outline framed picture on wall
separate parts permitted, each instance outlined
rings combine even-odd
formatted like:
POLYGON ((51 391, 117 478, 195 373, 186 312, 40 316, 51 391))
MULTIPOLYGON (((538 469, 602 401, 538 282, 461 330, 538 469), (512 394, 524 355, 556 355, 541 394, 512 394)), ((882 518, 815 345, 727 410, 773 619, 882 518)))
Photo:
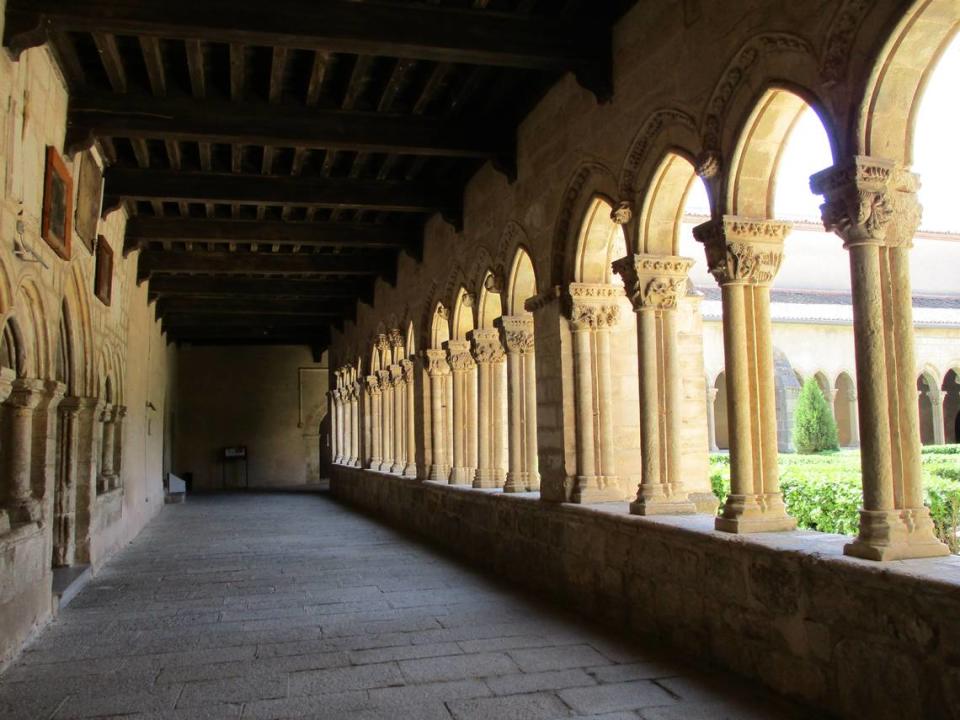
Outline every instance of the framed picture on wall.
POLYGON ((62 259, 69 260, 71 255, 72 220, 73 212, 73 186, 70 174, 62 158, 54 147, 47 145, 41 229, 41 236, 62 259))
POLYGON ((101 209, 103 178, 102 172, 91 150, 87 150, 81 154, 79 159, 80 165, 77 183, 77 196, 75 218, 75 227, 77 235, 92 255, 94 251, 97 235, 97 227, 101 209))
POLYGON ((96 248, 96 254, 94 288, 94 295, 104 304, 110 307, 112 296, 113 251, 106 239, 101 235, 97 237, 96 248))

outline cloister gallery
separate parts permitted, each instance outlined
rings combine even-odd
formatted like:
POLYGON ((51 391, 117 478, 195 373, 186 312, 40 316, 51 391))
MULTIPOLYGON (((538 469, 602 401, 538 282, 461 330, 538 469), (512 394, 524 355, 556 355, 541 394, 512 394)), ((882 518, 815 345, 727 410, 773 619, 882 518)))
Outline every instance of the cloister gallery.
MULTIPOLYGON (((78 591, 87 613, 122 608, 103 589, 144 587, 114 575, 140 532, 189 511, 163 504, 183 475, 195 490, 328 488, 340 507, 409 532, 470 564, 606 627, 630 643, 652 643, 801 704, 803 716, 960 718, 960 562, 934 530, 921 473, 922 447, 960 442, 960 233, 950 187, 960 148, 939 107, 928 126, 922 111, 942 57, 960 56, 960 0, 565 2, 510 0, 274 3, 87 0, 0 0, 4 51, 0 61, 0 327, 0 669, 0 715, 7 717, 221 717, 328 717, 245 704, 291 696, 297 683, 284 674, 279 695, 233 698, 239 684, 184 709, 189 689, 148 705, 84 705, 73 688, 49 708, 30 694, 32 645, 71 621, 65 606, 78 591), (855 537, 798 529, 778 484, 778 457, 793 452, 793 416, 800 385, 815 378, 837 423, 840 446, 859 450, 863 492, 855 537), (710 452, 728 452, 731 490, 720 503, 710 483, 710 452), (100 576, 117 584, 80 589, 100 576)), ((695 717, 647 713, 639 703, 581 707, 561 693, 530 716, 695 717)), ((202 623, 223 623, 231 592, 247 592, 241 526, 226 570, 214 573, 228 594, 202 623)), ((110 652, 123 655, 157 628, 130 630, 125 616, 109 620, 110 652)), ((127 609, 130 618, 152 612, 170 633, 192 606, 161 612, 164 577, 157 576, 152 605, 127 609)), ((210 602, 187 582, 177 591, 201 614, 210 602)), ((445 718, 477 716, 440 696, 445 718)), ((257 627, 254 658, 262 657, 272 626, 257 627)), ((184 547, 157 549, 171 573, 184 547)), ((74 643, 60 667, 92 657, 74 643)), ((297 549, 293 572, 320 572, 297 549)))

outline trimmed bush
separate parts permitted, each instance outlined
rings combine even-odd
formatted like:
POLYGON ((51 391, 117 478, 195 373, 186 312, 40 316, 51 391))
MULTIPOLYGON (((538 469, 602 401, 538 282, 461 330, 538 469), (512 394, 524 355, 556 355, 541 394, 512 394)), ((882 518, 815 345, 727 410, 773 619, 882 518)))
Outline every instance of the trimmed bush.
POLYGON ((799 453, 808 454, 838 449, 838 437, 836 424, 828 404, 815 380, 807 379, 804 383, 796 406, 794 428, 794 442, 799 453))

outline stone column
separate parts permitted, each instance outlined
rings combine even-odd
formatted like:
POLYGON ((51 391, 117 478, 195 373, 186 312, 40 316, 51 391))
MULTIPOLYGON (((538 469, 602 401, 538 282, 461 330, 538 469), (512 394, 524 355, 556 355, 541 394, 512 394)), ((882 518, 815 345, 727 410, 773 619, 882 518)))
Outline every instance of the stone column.
POLYGON ((92 521, 96 499, 100 434, 98 420, 103 408, 98 397, 81 397, 70 400, 77 405, 77 439, 75 535, 75 561, 81 563, 90 563, 90 546, 92 530, 92 521))
POLYGON ((415 429, 416 425, 415 402, 415 363, 407 358, 400 362, 404 378, 405 400, 404 404, 405 412, 405 430, 404 434, 405 444, 405 463, 402 473, 404 477, 418 478, 418 471, 416 463, 416 436, 415 429))
MULTIPOLYGON (((9 445, 9 440, 2 431, 4 427, 3 416, 5 409, 2 405, 7 399, 12 391, 15 378, 15 374, 12 369, 0 367, 0 458, 7 457, 9 445)), ((0 504, 0 535, 10 531, 11 525, 10 512, 8 508, 0 504)), ((5 464, 0 459, 0 468, 5 468, 5 464)), ((5 499, 0 495, 0 502, 5 499)))
POLYGON ((100 468, 99 489, 100 493, 108 492, 115 487, 116 483, 114 464, 114 455, 116 432, 116 406, 107 405, 103 410, 100 418, 102 425, 101 464, 100 468))
POLYGON ((124 444, 124 434, 125 419, 127 415, 127 410, 126 406, 118 405, 114 415, 114 458, 113 469, 114 467, 112 490, 122 486, 122 463, 123 457, 122 453, 124 444))
POLYGON ((675 256, 637 254, 620 259, 613 264, 614 270, 623 278, 628 296, 637 315, 639 352, 639 394, 641 421, 641 480, 635 501, 630 506, 631 513, 641 515, 694 513, 697 509, 684 490, 681 469, 682 377, 679 368, 675 319, 679 297, 685 294, 688 273, 694 260, 675 256))
POLYGON ((405 467, 405 456, 406 444, 404 436, 406 391, 403 370, 398 363, 390 366, 392 392, 393 414, 392 428, 393 432, 393 462, 390 468, 390 472, 396 474, 402 474, 405 467))
POLYGON ((695 238, 704 244, 709 269, 721 287, 722 296, 725 367, 727 380, 728 433, 730 438, 731 492, 715 525, 718 530, 738 533, 793 530, 797 524, 786 512, 778 482, 777 424, 773 353, 769 309, 769 287, 782 261, 783 241, 791 226, 786 223, 726 216, 694 228, 695 238))
POLYGON ((708 387, 706 391, 707 422, 708 436, 708 448, 709 452, 718 452, 719 448, 716 441, 715 410, 715 404, 718 393, 718 389, 708 387))
POLYGON ((349 464, 353 467, 360 467, 361 465, 359 414, 359 401, 360 387, 359 383, 352 383, 349 389, 350 393, 350 404, 351 424, 350 428, 351 438, 351 455, 349 459, 349 464))
POLYGON ((450 375, 450 370, 445 350, 433 349, 425 351, 427 362, 427 371, 430 382, 431 414, 431 428, 432 462, 429 469, 429 480, 447 482, 450 476, 450 462, 447 456, 446 437, 445 427, 447 414, 446 407, 447 385, 450 375))
POLYGON ((500 387, 500 378, 505 360, 505 354, 501 344, 499 331, 495 329, 480 329, 472 331, 473 357, 477 367, 478 392, 478 463, 472 485, 477 488, 491 488, 503 486, 506 476, 506 468, 502 463, 502 436, 503 417, 507 409, 502 402, 500 387))
POLYGON ((332 463, 336 464, 340 463, 338 435, 338 406, 339 404, 338 391, 336 388, 329 390, 330 433, 331 455, 332 463))
POLYGON ((453 465, 449 484, 472 484, 476 467, 470 465, 470 434, 476 432, 476 419, 472 412, 473 404, 471 397, 470 375, 474 373, 476 367, 470 353, 470 343, 465 340, 451 340, 445 343, 448 354, 448 360, 452 374, 453 398, 453 423, 451 428, 453 443, 453 465))
POLYGON ((11 524, 18 523, 40 522, 42 518, 42 507, 33 494, 32 483, 33 418, 35 410, 44 398, 45 387, 42 380, 18 378, 12 381, 10 393, 5 403, 8 424, 7 443, 5 448, 8 489, 6 504, 11 524))
POLYGON ((373 412, 372 403, 372 399, 365 376, 358 381, 361 388, 361 405, 362 409, 361 422, 361 467, 368 469, 372 455, 372 416, 373 412))
POLYGON ((53 495, 53 564, 55 567, 74 565, 76 524, 78 427, 81 399, 76 397, 67 397, 59 403, 59 420, 61 424, 58 466, 56 470, 56 483, 53 495))
POLYGON ((381 432, 381 462, 378 470, 389 473, 394 461, 393 434, 394 413, 393 409, 394 393, 391 374, 389 369, 380 369, 377 373, 380 383, 382 395, 381 432))
POLYGON ((945 432, 943 406, 947 393, 937 388, 927 391, 927 396, 932 408, 933 434, 933 443, 939 445, 945 444, 945 432))
POLYGON ((347 465, 350 453, 350 434, 349 397, 346 385, 340 387, 340 428, 341 458, 341 464, 347 465))
POLYGON ((585 503, 617 501, 622 499, 615 467, 613 448, 612 397, 610 387, 609 346, 608 329, 616 324, 620 310, 615 300, 623 294, 621 288, 604 284, 571 283, 567 290, 568 315, 573 335, 573 357, 575 388, 575 408, 577 463, 577 474, 570 502, 585 503))
POLYGON ((949 549, 936 538, 928 508, 924 507, 921 482, 919 421, 916 402, 915 362, 908 252, 922 212, 916 198, 919 178, 894 162, 876 158, 859 156, 811 176, 811 189, 826 199, 821 208, 825 228, 839 235, 850 254, 856 369, 864 500, 858 538, 843 548, 846 554, 866 559, 883 560, 948 555, 949 549))
POLYGON ((375 373, 366 377, 367 393, 370 398, 371 408, 370 421, 371 429, 371 451, 370 460, 367 466, 370 469, 379 469, 382 459, 381 417, 382 411, 382 400, 379 379, 375 373))
POLYGON ((860 443, 859 429, 858 402, 856 392, 850 392, 848 396, 850 427, 850 445, 854 447, 859 447, 860 443))

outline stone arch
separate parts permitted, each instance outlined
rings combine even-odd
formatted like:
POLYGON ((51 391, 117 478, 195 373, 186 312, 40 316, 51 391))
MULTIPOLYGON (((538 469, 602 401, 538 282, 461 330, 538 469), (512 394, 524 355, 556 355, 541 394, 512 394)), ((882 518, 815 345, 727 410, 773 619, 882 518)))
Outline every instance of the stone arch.
POLYGON ((589 162, 583 164, 573 175, 565 190, 555 228, 551 260, 551 285, 562 285, 574 279, 576 263, 582 228, 582 221, 597 197, 603 197, 611 207, 616 204, 614 199, 618 192, 618 183, 616 177, 606 166, 596 162, 589 162))
POLYGON ((69 318, 71 344, 73 348, 73 376, 74 384, 72 392, 78 396, 89 396, 94 394, 95 382, 95 365, 88 360, 94 356, 93 347, 92 326, 88 296, 83 290, 88 286, 85 275, 80 267, 75 265, 66 283, 62 305, 69 318))
POLYGON ((0 367, 12 370, 17 377, 25 377, 28 362, 26 346, 16 318, 8 317, 2 328, 2 336, 0 336, 0 367))
POLYGON ((844 447, 851 447, 859 445, 856 386, 851 372, 843 371, 838 375, 834 384, 836 395, 834 402, 834 415, 837 425, 839 446, 844 447))
POLYGON ((693 166, 700 147, 700 139, 697 134, 696 121, 692 116, 681 110, 673 108, 662 108, 651 113, 640 127, 631 144, 624 161, 619 180, 619 198, 629 200, 637 206, 641 200, 641 195, 648 188, 652 188, 663 161, 658 159, 670 153, 687 158, 693 166))
POLYGON ((681 229, 687 197, 697 177, 692 159, 685 153, 672 150, 667 152, 654 171, 641 210, 639 221, 639 235, 635 243, 638 252, 650 254, 679 255, 681 229))
POLYGON ((23 364, 22 376, 43 379, 53 378, 53 368, 49 349, 47 316, 41 294, 31 278, 22 283, 16 299, 13 314, 17 319, 17 326, 20 336, 23 364))
POLYGON ((413 358, 416 354, 416 338, 413 320, 407 322, 407 328, 405 338, 405 350, 407 358, 413 358))
POLYGON ((572 280, 581 283, 613 283, 612 262, 628 253, 627 241, 622 226, 616 223, 611 216, 613 205, 609 199, 601 195, 594 195, 583 216, 574 260, 572 280))
POLYGON ((945 442, 951 444, 960 442, 960 363, 957 363, 945 373, 941 388, 943 395, 944 437, 945 442))
POLYGON ((535 296, 538 292, 538 284, 534 266, 530 256, 525 246, 519 246, 515 252, 511 266, 507 294, 507 307, 510 315, 520 315, 529 314, 524 305, 527 299, 535 296))
POLYGON ((781 350, 773 347, 775 393, 777 422, 777 443, 779 452, 794 452, 793 436, 794 418, 796 405, 802 384, 798 374, 793 368, 787 355, 781 350))
POLYGON ((941 390, 937 375, 925 368, 918 376, 917 381, 919 423, 921 442, 923 446, 938 443, 939 433, 937 413, 934 403, 938 402, 937 396, 941 390))
POLYGON ((503 315, 502 292, 496 276, 492 270, 488 270, 484 276, 480 286, 480 293, 477 317, 477 328, 493 329, 495 320, 503 315))
POLYGON ((825 372, 819 370, 814 373, 813 378, 816 382, 822 394, 829 404, 831 400, 832 392, 832 386, 825 372))
POLYGON ((429 344, 432 349, 442 349, 444 343, 448 341, 451 336, 449 320, 449 313, 445 305, 441 302, 437 302, 434 307, 430 327, 430 342, 429 344))
POLYGON ((913 138, 916 120, 923 93, 939 59, 960 28, 960 3, 956 0, 917 0, 903 16, 892 31, 877 58, 867 80, 857 117, 855 146, 857 154, 889 159, 910 167, 913 159, 913 138))
POLYGON ((476 328, 476 323, 474 314, 476 302, 475 296, 465 287, 461 286, 456 296, 452 321, 451 334, 454 339, 459 340, 466 340, 468 333, 476 328))

